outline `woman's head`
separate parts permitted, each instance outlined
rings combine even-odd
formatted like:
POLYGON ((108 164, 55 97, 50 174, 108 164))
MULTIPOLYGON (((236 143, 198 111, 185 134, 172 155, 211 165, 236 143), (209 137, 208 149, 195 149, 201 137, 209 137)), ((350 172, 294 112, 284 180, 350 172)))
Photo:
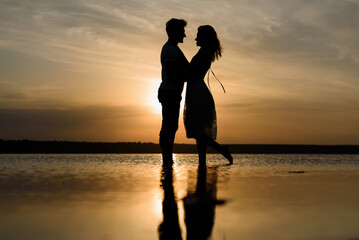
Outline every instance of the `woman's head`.
POLYGON ((196 36, 197 45, 201 47, 206 48, 210 53, 212 62, 222 56, 222 48, 216 32, 212 26, 208 25, 203 25, 198 28, 197 37, 196 36))

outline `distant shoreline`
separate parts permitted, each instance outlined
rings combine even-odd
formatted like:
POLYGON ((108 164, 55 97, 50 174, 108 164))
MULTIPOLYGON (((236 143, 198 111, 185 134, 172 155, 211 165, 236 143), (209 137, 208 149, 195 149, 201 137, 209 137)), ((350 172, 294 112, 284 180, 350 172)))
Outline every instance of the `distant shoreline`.
MULTIPOLYGON (((83 142, 61 141, 44 141, 22 140, 0 140, 0 154, 11 153, 93 153, 161 153, 159 145, 154 143, 130 142, 83 142)), ((259 154, 359 154, 359 145, 303 145, 281 144, 228 144, 229 147, 232 153, 259 154)), ((196 144, 174 144, 174 153, 197 153, 196 144)), ((208 148, 208 153, 216 153, 212 149, 208 148)))

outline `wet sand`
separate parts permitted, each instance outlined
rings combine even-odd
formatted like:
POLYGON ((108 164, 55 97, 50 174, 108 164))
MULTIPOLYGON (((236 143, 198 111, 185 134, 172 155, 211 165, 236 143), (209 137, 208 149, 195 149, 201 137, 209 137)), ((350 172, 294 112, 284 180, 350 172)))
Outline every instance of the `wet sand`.
POLYGON ((235 165, 228 166, 216 155, 210 155, 207 168, 198 168, 195 155, 178 155, 176 164, 171 168, 163 168, 157 154, 151 155, 142 154, 130 155, 58 155, 0 155, 0 164, 2 171, 0 175, 0 239, 99 239, 103 240, 120 239, 281 239, 359 239, 359 175, 358 156, 305 156, 301 155, 288 157, 279 155, 235 155, 235 165), (315 159, 308 162, 309 157, 315 159))

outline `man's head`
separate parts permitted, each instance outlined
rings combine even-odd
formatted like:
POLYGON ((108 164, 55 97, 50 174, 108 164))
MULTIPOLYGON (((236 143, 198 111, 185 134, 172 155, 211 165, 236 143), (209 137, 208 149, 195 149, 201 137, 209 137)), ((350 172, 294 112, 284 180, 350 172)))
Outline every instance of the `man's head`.
POLYGON ((183 43, 183 38, 186 37, 185 33, 185 29, 184 29, 187 24, 187 22, 186 21, 182 19, 178 19, 172 18, 166 24, 166 30, 169 40, 173 41, 177 43, 183 43))

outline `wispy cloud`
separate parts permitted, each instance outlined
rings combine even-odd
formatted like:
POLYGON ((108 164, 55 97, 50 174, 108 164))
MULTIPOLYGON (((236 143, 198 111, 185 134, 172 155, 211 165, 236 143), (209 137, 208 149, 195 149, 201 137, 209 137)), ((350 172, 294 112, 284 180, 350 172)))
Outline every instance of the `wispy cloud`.
MULTIPOLYGON (((137 57, 138 52, 150 52, 154 53, 159 49, 154 49, 159 39, 165 38, 163 26, 166 20, 172 16, 180 15, 189 20, 190 35, 195 35, 196 27, 201 24, 213 24, 218 30, 226 46, 229 55, 233 55, 236 50, 249 56, 260 58, 264 57, 285 62, 294 61, 295 63, 345 65, 358 63, 359 47, 355 43, 359 41, 355 24, 359 18, 356 13, 359 8, 359 3, 352 1, 280 1, 226 1, 222 2, 210 1, 180 1, 157 1, 153 2, 141 1, 64 1, 60 2, 37 0, 25 3, 15 0, 13 1, 2 1, 1 17, 1 45, 15 48, 53 60, 74 63, 110 65, 118 67, 127 62, 129 66, 137 57)), ((193 50, 193 46, 185 44, 186 48, 193 50)), ((151 66, 151 61, 145 63, 151 66)))
POLYGON ((134 6, 123 2, 103 1, 99 3, 95 1, 66 1, 62 2, 37 0, 25 3, 18 1, 6 1, 2 4, 0 29, 1 35, 1 46, 7 47, 45 58, 50 60, 73 64, 83 64, 87 66, 104 66, 120 67, 134 59, 139 46, 143 50, 149 39, 145 35, 154 29, 153 24, 143 15, 135 14, 134 6))

